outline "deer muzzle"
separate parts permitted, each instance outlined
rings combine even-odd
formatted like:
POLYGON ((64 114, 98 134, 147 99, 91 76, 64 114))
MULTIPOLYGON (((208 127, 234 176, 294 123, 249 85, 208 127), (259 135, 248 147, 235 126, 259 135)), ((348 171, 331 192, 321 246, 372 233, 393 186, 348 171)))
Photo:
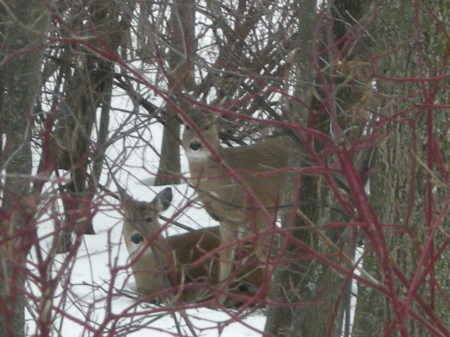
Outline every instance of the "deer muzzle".
POLYGON ((142 242, 143 242, 143 236, 140 234, 136 233, 131 236, 131 242, 132 242, 137 245, 138 244, 142 242))
POLYGON ((202 144, 200 142, 196 141, 195 142, 191 142, 189 146, 190 146, 190 147, 193 151, 197 151, 202 148, 202 144))

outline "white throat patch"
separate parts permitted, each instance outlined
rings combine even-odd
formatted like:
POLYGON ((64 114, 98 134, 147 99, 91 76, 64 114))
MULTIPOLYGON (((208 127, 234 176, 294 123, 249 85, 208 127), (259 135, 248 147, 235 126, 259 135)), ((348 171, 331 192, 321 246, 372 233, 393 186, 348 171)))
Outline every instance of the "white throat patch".
MULTIPOLYGON (((136 255, 141 254, 141 252, 145 244, 145 242, 144 241, 137 244, 132 243, 130 247, 129 248, 129 256, 130 260, 134 258, 136 255)), ((148 256, 152 257, 154 254, 152 248, 151 250, 151 246, 148 246, 145 251, 141 256, 148 256)))
POLYGON ((188 161, 203 161, 208 159, 209 153, 204 151, 196 151, 188 150, 190 151, 186 151, 186 154, 188 161))

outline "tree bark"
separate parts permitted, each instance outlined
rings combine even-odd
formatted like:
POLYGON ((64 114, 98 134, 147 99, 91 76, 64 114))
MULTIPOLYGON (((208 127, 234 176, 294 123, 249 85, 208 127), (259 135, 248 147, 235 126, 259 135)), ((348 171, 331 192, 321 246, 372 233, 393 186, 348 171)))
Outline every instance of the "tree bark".
MULTIPOLYGON (((171 28, 170 32, 171 36, 171 48, 169 52, 170 80, 169 86, 173 93, 174 103, 182 107, 187 105, 184 102, 177 100, 176 97, 181 98, 185 91, 191 91, 195 88, 194 77, 194 65, 192 59, 196 52, 195 25, 195 1, 191 0, 185 1, 176 0, 171 10, 171 16, 169 21, 171 28)), ((167 105, 164 120, 163 138, 161 152, 159 168, 156 177, 155 185, 159 185, 176 184, 180 182, 180 144, 179 140, 180 130, 179 118, 177 118, 176 113, 171 106, 167 105)))
MULTIPOLYGON (((313 295, 307 286, 312 285, 316 286, 318 282, 318 274, 311 271, 320 267, 316 264, 308 260, 301 263, 282 264, 277 267, 269 296, 270 300, 292 305, 286 306, 270 306, 268 311, 265 332, 275 336, 308 336, 304 328, 305 318, 305 310, 293 306, 294 302, 304 301, 306 293, 310 299, 313 295)), ((302 13, 302 21, 300 25, 300 31, 298 35, 297 44, 303 46, 303 51, 297 59, 297 77, 302 79, 297 86, 295 97, 308 105, 313 101, 313 85, 315 81, 315 76, 311 62, 313 47, 313 35, 316 24, 316 2, 298 0, 297 5, 298 13, 302 13)), ((292 182, 296 181, 294 174, 290 174, 286 179, 282 197, 282 204, 290 204, 294 198, 298 186, 292 182)), ((296 140, 288 151, 292 154, 298 153, 289 157, 289 166, 300 167, 304 166, 302 150, 297 151, 302 145, 298 137, 294 137, 296 140)), ((291 122, 295 124, 305 122, 308 117, 308 113, 302 105, 290 101, 289 112, 296 111, 296 113, 290 113, 291 122)), ((313 200, 317 198, 315 183, 311 180, 302 178, 302 188, 300 193, 303 198, 313 200)), ((310 233, 300 231, 293 235, 313 247, 317 246, 317 238, 310 233)), ((317 223, 318 219, 317 207, 302 207, 302 211, 313 223, 317 223)), ((283 212, 282 219, 283 227, 289 228, 291 220, 296 218, 294 206, 292 212, 283 212)), ((289 247, 288 239, 284 239, 284 244, 288 246, 288 252, 286 259, 298 256, 299 252, 293 247, 289 247)), ((294 226, 301 227, 305 225, 300 219, 294 226)))
POLYGON ((32 178, 31 137, 31 123, 41 77, 40 72, 43 56, 42 43, 48 28, 49 20, 47 9, 39 3, 26 0, 19 0, 0 5, 0 18, 2 35, 1 72, 2 97, 1 105, 1 125, 0 134, 6 138, 1 160, 2 166, 0 170, 6 174, 2 188, 2 206, 0 234, 0 295, 0 336, 24 336, 24 315, 25 299, 23 290, 25 283, 25 267, 26 257, 35 237, 35 226, 33 222, 34 210, 29 196, 32 178))
MULTIPOLYGON (((288 308, 274 307, 269 308, 265 331, 275 336, 341 336, 343 331, 349 332, 349 316, 351 285, 351 280, 293 244, 293 249, 289 250, 285 259, 307 257, 306 261, 281 265, 274 277, 272 299, 291 304, 288 308), (295 302, 305 304, 295 306, 295 302)), ((349 111, 362 100, 360 88, 342 85, 350 76, 342 70, 340 78, 331 70, 330 75, 324 71, 321 75, 330 76, 319 81, 314 70, 313 58, 321 59, 316 53, 320 52, 318 40, 313 43, 318 19, 316 4, 306 1, 298 1, 298 8, 302 10, 298 45, 302 46, 302 52, 297 64, 299 70, 297 90, 294 97, 312 108, 313 112, 309 112, 300 104, 292 103, 289 107, 290 116, 297 116, 294 125, 310 125, 327 135, 337 143, 332 123, 328 114, 314 112, 323 110, 324 103, 328 101, 333 106, 326 110, 335 110, 343 129, 357 125, 349 116, 349 111), (317 100, 318 96, 313 95, 314 89, 324 100, 317 100), (323 86, 331 85, 328 95, 323 86), (308 119, 316 119, 315 123, 308 122, 308 119)), ((332 222, 345 222, 350 220, 345 210, 336 213, 331 210, 341 208, 334 198, 329 184, 324 176, 303 175, 301 179, 300 200, 298 211, 302 216, 297 218, 295 225, 299 230, 293 232, 293 236, 321 256, 330 256, 329 260, 338 265, 344 264, 344 260, 330 257, 339 252, 351 255, 355 248, 355 232, 349 229, 325 229, 317 227, 332 222), (306 225, 308 230, 302 230, 306 225)), ((368 8, 368 2, 341 1, 329 2, 328 12, 335 21, 333 25, 332 36, 328 35, 328 46, 337 41, 335 47, 338 51, 345 46, 343 37, 365 13, 368 8)), ((305 145, 320 153, 322 148, 319 142, 308 140, 308 135, 300 135, 304 142, 299 157, 291 156, 290 166, 304 167, 306 163, 301 159, 306 150, 305 145)), ((298 181, 291 176, 284 191, 283 204, 290 204, 298 188, 292 181, 298 181)), ((320 57, 327 60, 321 65, 322 69, 332 69, 338 62, 334 57, 334 51, 320 57)), ((354 53, 341 51, 343 55, 339 62, 355 57, 354 53)), ((287 225, 293 218, 292 214, 283 216, 283 225, 287 225)), ((289 150, 291 154, 298 153, 299 143, 289 150)), ((363 161, 364 156, 355 157, 355 164, 363 161)), ((365 39, 360 39, 356 45, 360 47, 365 39)), ((361 51, 354 47, 356 53, 361 51)), ((324 165, 331 163, 325 160, 324 165)), ((363 132, 361 126, 358 131, 363 132)))
MULTIPOLYGON (((384 230, 391 265, 396 269, 396 276, 393 280, 396 297, 403 300, 410 290, 408 283, 414 278, 415 273, 423 270, 424 266, 419 264, 421 252, 427 248, 423 245, 432 237, 434 246, 438 247, 446 242, 442 230, 431 236, 432 221, 445 205, 444 201, 449 190, 448 179, 441 178, 441 173, 436 170, 432 153, 440 153, 446 163, 450 162, 448 147, 445 151, 445 142, 438 143, 439 135, 445 134, 448 121, 448 111, 426 109, 418 114, 404 112, 399 118, 399 112, 409 111, 412 101, 419 106, 424 98, 434 98, 434 102, 449 103, 448 88, 439 82, 429 85, 421 84, 420 79, 435 75, 441 71, 448 74, 448 69, 439 69, 445 48, 442 42, 445 35, 429 17, 427 11, 417 11, 408 1, 389 1, 380 8, 377 19, 370 34, 375 42, 374 50, 390 51, 398 46, 398 50, 380 59, 378 66, 381 75, 401 79, 419 79, 414 81, 399 82, 381 79, 377 81, 376 86, 383 100, 379 100, 380 115, 390 117, 390 122, 385 124, 383 131, 387 136, 377 148, 374 165, 378 169, 371 179, 371 203, 377 211, 379 224, 399 224, 404 226, 405 231, 384 230), (420 39, 405 44, 416 33, 420 39), (441 179, 446 188, 442 189, 435 183, 441 179), (431 173, 438 180, 432 182, 431 173), (422 59, 429 59, 428 64, 422 59), (434 146, 429 139, 434 139, 434 146)), ((417 312, 423 321, 430 322, 440 333, 430 334, 430 330, 414 316, 408 315, 405 321, 399 325, 399 312, 395 308, 392 296, 388 296, 370 287, 359 285, 353 332, 356 337, 372 337, 384 335, 390 325, 395 324, 391 336, 415 337, 435 335, 444 336, 443 330, 450 331, 448 298, 450 293, 448 283, 443 279, 448 278, 450 251, 447 246, 440 258, 429 270, 427 276, 418 287, 417 294, 425 300, 425 305, 414 299, 407 309, 417 312), (437 317, 436 321, 424 311, 426 307, 437 317), (437 297, 437 288, 442 295, 437 297), (443 327, 436 322, 440 319, 443 327)), ((366 242, 364 257, 364 269, 385 283, 386 279, 374 246, 366 242)), ((449 4, 437 0, 427 2, 427 7, 443 22, 449 22, 449 4)), ((450 219, 441 224, 448 227, 450 219)))
MULTIPOLYGON (((65 185, 61 189, 65 211, 65 223, 70 229, 62 231, 58 243, 58 253, 66 252, 71 248, 73 228, 75 229, 78 237, 82 234, 96 234, 92 225, 93 215, 91 211, 90 202, 96 192, 103 162, 109 119, 111 97, 114 69, 113 63, 98 56, 79 48, 73 46, 64 51, 61 62, 65 65, 65 82, 64 93, 65 99, 55 125, 54 140, 57 155, 55 169, 65 169, 70 171, 71 181, 65 185), (102 107, 100 125, 97 136, 97 143, 92 146, 92 134, 96 119, 98 107, 102 107), (93 165, 90 173, 88 165, 91 161, 93 165), (96 150, 91 153, 92 148, 96 150)), ((117 7, 98 1, 91 4, 89 13, 98 35, 98 48, 114 53, 118 50, 124 32, 119 17, 120 11, 117 7)))

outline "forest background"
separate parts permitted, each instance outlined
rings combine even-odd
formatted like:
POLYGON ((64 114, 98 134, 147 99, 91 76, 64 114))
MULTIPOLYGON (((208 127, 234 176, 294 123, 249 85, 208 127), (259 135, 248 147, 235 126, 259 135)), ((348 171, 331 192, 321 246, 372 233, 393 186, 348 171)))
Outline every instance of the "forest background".
POLYGON ((115 311, 112 305, 115 296, 124 296, 125 283, 115 283, 118 272, 125 272, 124 247, 120 248, 120 212, 110 228, 101 218, 121 206, 114 198, 113 176, 131 191, 144 181, 151 196, 157 189, 147 185, 171 185, 178 191, 176 202, 166 215, 165 227, 177 220, 189 225, 211 226, 211 220, 196 213, 195 193, 184 186, 188 174, 179 145, 181 125, 194 110, 207 110, 220 116, 220 138, 224 146, 242 146, 281 129, 292 138, 287 181, 282 191, 280 225, 271 232, 282 242, 266 308, 257 314, 267 319, 254 327, 248 321, 252 306, 236 311, 223 311, 219 321, 201 317, 217 335, 231 322, 241 322, 265 336, 450 336, 450 220, 448 215, 450 196, 449 169, 450 158, 449 117, 450 105, 449 39, 450 5, 447 0, 337 0, 183 1, 17 0, 0 2, 0 88, 0 183, 1 193, 0 234, 0 336, 61 335, 66 321, 81 330, 78 336, 123 335, 131 331, 154 329, 176 335, 200 336, 205 330, 185 306, 153 307, 129 300, 127 310, 115 311), (82 275, 83 285, 89 284, 89 300, 73 289, 78 285, 74 267, 82 256, 105 283, 90 274, 82 275), (163 316, 172 319, 171 328, 154 327, 155 319, 163 316), (68 307, 76 307, 81 316, 72 316, 68 307), (95 310, 101 302, 101 314, 95 310))

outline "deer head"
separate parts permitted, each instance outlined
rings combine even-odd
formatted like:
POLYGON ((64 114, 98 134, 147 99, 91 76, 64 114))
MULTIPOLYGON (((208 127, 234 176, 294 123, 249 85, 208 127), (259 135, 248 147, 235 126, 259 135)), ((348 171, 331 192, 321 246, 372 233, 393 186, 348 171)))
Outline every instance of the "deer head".
POLYGON ((129 240, 136 245, 144 241, 144 238, 149 238, 161 229, 158 220, 159 214, 167 209, 170 205, 172 198, 172 192, 171 188, 166 188, 157 194, 151 202, 137 201, 131 198, 123 189, 119 190, 122 202, 124 205, 124 234, 127 234, 125 238, 126 242, 129 240))
POLYGON ((219 143, 217 125, 217 118, 213 114, 205 112, 197 112, 191 115, 191 119, 195 127, 188 124, 186 124, 182 139, 182 145, 189 160, 204 160, 210 156, 210 149, 218 151, 219 147, 219 143))

